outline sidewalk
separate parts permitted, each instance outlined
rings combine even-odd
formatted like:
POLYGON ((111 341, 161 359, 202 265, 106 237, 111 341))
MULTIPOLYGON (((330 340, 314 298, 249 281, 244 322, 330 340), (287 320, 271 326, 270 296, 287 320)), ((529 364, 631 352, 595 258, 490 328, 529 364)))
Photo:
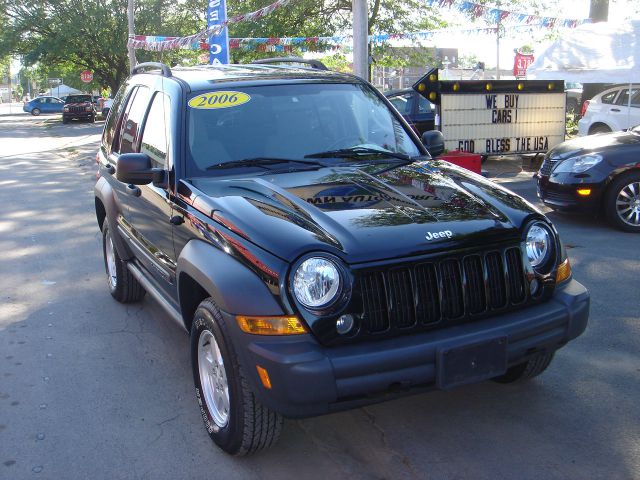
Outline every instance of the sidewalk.
POLYGON ((0 103, 0 115, 6 115, 27 114, 23 110, 23 102, 13 102, 11 103, 0 103))

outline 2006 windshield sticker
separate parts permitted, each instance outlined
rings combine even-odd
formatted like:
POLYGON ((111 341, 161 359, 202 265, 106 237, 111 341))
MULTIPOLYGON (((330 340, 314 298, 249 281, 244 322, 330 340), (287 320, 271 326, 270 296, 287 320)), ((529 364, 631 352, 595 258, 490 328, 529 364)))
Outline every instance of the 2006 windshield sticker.
POLYGON ((214 92, 210 92, 196 96, 188 102, 189 107, 199 109, 219 109, 239 106, 250 101, 251 97, 246 93, 234 91, 218 91, 214 92))

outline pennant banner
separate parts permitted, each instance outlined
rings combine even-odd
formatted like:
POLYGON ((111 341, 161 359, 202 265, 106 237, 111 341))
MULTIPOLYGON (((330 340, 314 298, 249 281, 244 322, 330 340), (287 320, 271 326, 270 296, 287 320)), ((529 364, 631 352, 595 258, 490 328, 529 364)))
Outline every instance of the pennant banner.
POLYGON ((277 0, 277 1, 256 11, 231 17, 220 23, 195 34, 185 37, 154 37, 154 41, 150 42, 140 39, 147 36, 130 36, 127 43, 127 46, 140 49, 155 51, 160 51, 172 49, 189 48, 193 48, 193 44, 198 44, 205 41, 210 37, 219 34, 223 28, 229 25, 246 21, 254 21, 268 15, 274 11, 291 3, 296 0, 277 0))
POLYGON ((573 28, 584 23, 590 23, 591 19, 570 19, 532 15, 524 13, 514 12, 486 6, 462 0, 426 0, 426 4, 430 6, 435 6, 443 8, 453 8, 461 12, 470 13, 476 18, 483 18, 488 22, 493 24, 504 23, 531 24, 535 23, 540 24, 546 28, 562 27, 573 28))
MULTIPOLYGON (((235 49, 254 50, 262 52, 292 52, 294 48, 300 51, 316 51, 339 50, 349 48, 352 41, 352 35, 317 37, 279 37, 257 38, 229 38, 229 49, 235 49)), ((396 40, 428 41, 433 40, 442 35, 461 34, 466 35, 495 34, 497 26, 490 26, 469 29, 465 28, 460 29, 452 28, 417 32, 386 34, 375 34, 368 37, 369 42, 378 44, 396 40)), ((138 35, 132 38, 135 43, 134 47, 150 50, 163 50, 156 45, 166 45, 189 37, 163 37, 138 35)), ((504 25, 504 34, 538 31, 542 28, 550 28, 559 23, 542 20, 536 23, 526 23, 518 25, 504 25)), ((199 40, 195 39, 187 43, 181 42, 180 46, 171 48, 181 48, 201 50, 208 50, 210 46, 206 39, 199 40)))

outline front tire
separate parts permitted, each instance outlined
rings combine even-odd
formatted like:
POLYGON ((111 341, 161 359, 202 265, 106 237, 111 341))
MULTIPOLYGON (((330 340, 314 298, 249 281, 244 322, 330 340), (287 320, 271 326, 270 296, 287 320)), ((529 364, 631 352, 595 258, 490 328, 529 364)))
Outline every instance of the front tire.
POLYGON ((34 108, 31 112, 32 115, 35 116, 39 116, 41 112, 40 109, 36 108, 34 108))
POLYGON ((283 418, 260 403, 250 388, 243 368, 239 363, 231 342, 226 332, 227 326, 218 309, 211 299, 206 299, 199 306, 194 316, 191 331, 191 357, 196 396, 205 427, 210 437, 221 449, 230 454, 240 456, 251 454, 271 446, 276 442, 282 430, 283 418))
POLYGON ((122 303, 127 303, 139 301, 143 298, 146 292, 141 285, 128 269, 125 262, 120 258, 114 244, 111 231, 106 219, 103 224, 103 253, 109 290, 112 296, 118 301, 122 303))
POLYGON ((524 362, 509 368, 505 374, 493 379, 496 382, 505 384, 509 383, 522 382, 533 378, 539 375, 545 371, 551 363, 555 352, 540 354, 524 362))
POLYGON ((620 176, 613 181, 607 191, 604 205, 606 217, 613 226, 628 232, 640 233, 640 172, 636 172, 629 174, 620 176))

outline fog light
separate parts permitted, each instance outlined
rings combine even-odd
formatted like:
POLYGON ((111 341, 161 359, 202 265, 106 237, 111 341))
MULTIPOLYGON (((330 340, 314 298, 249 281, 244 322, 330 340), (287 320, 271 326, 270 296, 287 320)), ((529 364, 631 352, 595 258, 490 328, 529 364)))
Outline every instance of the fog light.
POLYGON ((530 293, 532 296, 536 294, 538 291, 540 285, 538 280, 534 278, 530 283, 530 293))
POLYGON ((584 188, 582 189, 578 189, 577 192, 579 195, 584 196, 589 196, 591 193, 591 189, 589 188, 584 188))
POLYGON ((340 316, 336 322, 336 328, 337 332, 341 335, 345 335, 351 331, 354 325, 354 319, 352 315, 348 314, 340 316))

